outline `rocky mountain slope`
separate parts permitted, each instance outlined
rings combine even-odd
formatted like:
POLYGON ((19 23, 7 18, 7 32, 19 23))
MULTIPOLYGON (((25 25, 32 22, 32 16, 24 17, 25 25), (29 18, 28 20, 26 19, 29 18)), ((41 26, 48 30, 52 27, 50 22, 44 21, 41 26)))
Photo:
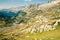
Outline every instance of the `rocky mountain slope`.
MULTIPOLYGON (((20 10, 18 10, 18 15, 15 18, 13 23, 13 26, 10 27, 3 27, 3 28, 0 28, 0 38, 1 40, 25 40, 25 39, 22 39, 23 38, 28 34, 34 34, 35 35, 35 33, 39 33, 39 34, 45 32, 53 31, 54 32, 54 30, 56 30, 57 28, 60 28, 59 24, 60 25, 60 1, 59 0, 58 1, 53 1, 48 3, 44 3, 44 4, 32 4, 32 5, 29 5, 22 9, 21 13, 20 10), (22 35, 20 36, 20 35, 22 35), (58 27, 57 26, 58 26, 58 27), (17 37, 16 37, 17 36, 17 37), (23 36, 24 36, 24 37, 23 36), (21 39, 20 38, 21 38, 21 39)), ((29 37, 28 35, 27 37, 29 37)), ((33 40, 33 38, 31 38, 33 40)), ((60 33, 60 32, 59 33, 60 33)), ((30 40, 30 39, 29 39, 30 40)))
POLYGON ((57 28, 55 27, 58 23, 56 22, 59 21, 60 23, 60 10, 59 12, 60 8, 59 10, 60 2, 59 0, 58 1, 54 1, 40 5, 39 4, 31 5, 28 6, 24 8, 23 9, 24 12, 27 12, 27 15, 29 20, 27 20, 27 23, 28 27, 31 27, 27 29, 30 30, 27 32, 31 31, 29 32, 36 32, 36 30, 41 31, 39 32, 46 31, 53 30, 57 28))

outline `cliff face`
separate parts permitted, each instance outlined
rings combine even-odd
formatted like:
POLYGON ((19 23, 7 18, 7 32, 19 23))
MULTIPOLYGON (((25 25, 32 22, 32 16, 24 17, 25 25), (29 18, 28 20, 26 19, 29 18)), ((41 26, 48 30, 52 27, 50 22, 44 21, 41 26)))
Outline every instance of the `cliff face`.
MULTIPOLYGON (((59 12, 60 8, 60 1, 58 0, 57 2, 56 0, 49 3, 46 3, 41 5, 37 4, 33 5, 30 5, 24 8, 23 9, 24 12, 27 12, 27 17, 28 15, 29 20, 27 20, 27 23, 28 27, 32 27, 28 30, 33 33, 34 32, 36 32, 36 30, 40 31, 40 32, 52 30, 56 29, 56 27, 58 24, 58 22, 57 21, 60 20, 60 10, 59 12), (56 18, 57 18, 57 19, 56 20, 56 18)), ((60 22, 60 21, 59 21, 59 22, 60 22)))

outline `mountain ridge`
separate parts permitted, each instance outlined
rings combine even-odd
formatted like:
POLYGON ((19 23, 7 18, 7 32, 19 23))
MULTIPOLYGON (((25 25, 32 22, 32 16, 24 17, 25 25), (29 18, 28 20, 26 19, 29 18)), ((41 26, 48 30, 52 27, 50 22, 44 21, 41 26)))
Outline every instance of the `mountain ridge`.
MULTIPOLYGON (((37 40, 40 40, 40 36, 41 36, 41 38, 43 38, 42 40, 45 40, 46 39, 46 40, 50 40, 49 37, 51 38, 54 37, 56 40, 60 40, 60 34, 59 33, 60 33, 60 1, 58 0, 56 4, 56 1, 54 1, 54 4, 52 4, 53 2, 50 2, 50 3, 46 3, 46 4, 45 3, 41 5, 40 4, 29 5, 22 9, 22 12, 20 13, 20 10, 18 10, 18 12, 19 13, 18 16, 15 17, 15 22, 13 22, 13 25, 11 26, 10 27, 8 26, 8 27, 3 27, 3 28, 0 28, 0 31, 1 32, 0 35, 1 37, 0 38, 1 40, 4 40, 7 39, 7 40, 14 40, 15 39, 15 40, 31 40, 32 39, 32 40, 35 40, 35 38, 37 38, 37 40), (44 38, 47 37, 48 39, 44 38), (42 7, 41 9, 40 7, 42 7), (17 22, 16 24, 15 22, 17 22), (43 35, 42 37, 41 35, 43 35), (55 35, 57 35, 56 37, 55 35), (58 36, 59 38, 57 38, 58 36), (51 5, 53 5, 51 6, 51 5), (39 7, 39 6, 41 6, 39 7), (40 35, 40 34, 42 34, 40 35), (45 35, 45 34, 47 34, 45 35), (49 5, 48 5, 49 4, 49 5), (42 6, 43 6, 43 7, 42 6), (39 9, 40 8, 40 9, 39 9), (19 22, 19 23, 18 23, 19 22), (50 35, 50 36, 49 36, 50 35), (38 37, 38 38, 37 37, 38 37)), ((52 40, 54 40, 53 38, 52 40)))

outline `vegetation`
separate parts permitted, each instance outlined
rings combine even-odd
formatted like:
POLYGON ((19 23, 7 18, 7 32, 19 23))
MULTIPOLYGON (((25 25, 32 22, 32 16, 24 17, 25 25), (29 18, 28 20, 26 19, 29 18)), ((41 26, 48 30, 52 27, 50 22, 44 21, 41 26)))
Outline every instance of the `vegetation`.
MULTIPOLYGON (((27 8, 23 8, 23 10, 20 10, 18 12, 12 12, 12 13, 15 13, 12 16, 9 15, 9 16, 7 15, 8 16, 8 19, 5 18, 5 16, 4 17, 2 17, 3 15, 2 14, 0 14, 1 18, 0 18, 1 20, 0 20, 0 40, 60 40, 60 3, 57 3, 56 5, 53 6, 48 8, 45 8, 43 7, 44 9, 39 9, 39 7, 40 5, 39 4, 36 4, 36 5, 30 5, 27 8), (6 23, 10 24, 11 23, 11 26, 10 27, 8 26, 6 28, 4 24, 6 24, 6 23), (13 21, 12 23, 11 21, 13 21), (41 27, 43 28, 41 29, 41 27), (14 23, 16 23, 14 24, 14 23), (39 9, 39 10, 38 9, 39 9), (17 14, 16 13, 17 13, 17 14), (15 14, 16 14, 16 15, 15 14), (13 16, 14 15, 14 16, 13 16), (6 20, 6 21, 5 20, 6 20), (3 26, 3 27, 2 27, 3 26), (43 27, 42 27, 43 26, 43 27), (46 29, 47 28, 47 29, 46 29)), ((11 13, 10 10, 8 14, 11 13)), ((1 11, 0 13, 2 13, 1 11)), ((47 3, 48 4, 48 3, 47 3)), ((5 12, 4 12, 5 13, 5 12)), ((7 13, 7 12, 6 12, 7 13)), ((5 14, 4 15, 5 15, 5 14)))

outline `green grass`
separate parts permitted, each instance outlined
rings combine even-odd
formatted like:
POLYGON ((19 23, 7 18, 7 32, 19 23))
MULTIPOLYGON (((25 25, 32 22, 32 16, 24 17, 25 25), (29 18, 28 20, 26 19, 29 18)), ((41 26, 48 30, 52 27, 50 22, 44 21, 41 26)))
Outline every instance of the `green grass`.
POLYGON ((32 34, 29 33, 20 35, 20 38, 16 39, 19 40, 60 40, 60 26, 57 26, 58 28, 52 31, 45 32, 41 33, 39 32, 32 34))
MULTIPOLYGON (((14 30, 10 30, 10 29, 5 29, 6 30, 6 32, 5 31, 0 33, 0 40, 60 40, 60 25, 59 26, 57 26, 57 29, 51 31, 48 31, 48 32, 42 32, 42 33, 38 32, 32 34, 31 33, 22 33, 21 35, 19 32, 17 32, 13 34, 12 33, 8 35, 8 34, 5 33, 10 33, 10 32, 14 32, 14 30), (17 34, 16 36, 15 34, 17 34), (2 33, 2 34, 1 33, 2 33), (5 35, 4 35, 5 34, 5 35), (11 35, 12 34, 12 35, 11 35)), ((19 30, 16 28, 15 30, 19 30)))

